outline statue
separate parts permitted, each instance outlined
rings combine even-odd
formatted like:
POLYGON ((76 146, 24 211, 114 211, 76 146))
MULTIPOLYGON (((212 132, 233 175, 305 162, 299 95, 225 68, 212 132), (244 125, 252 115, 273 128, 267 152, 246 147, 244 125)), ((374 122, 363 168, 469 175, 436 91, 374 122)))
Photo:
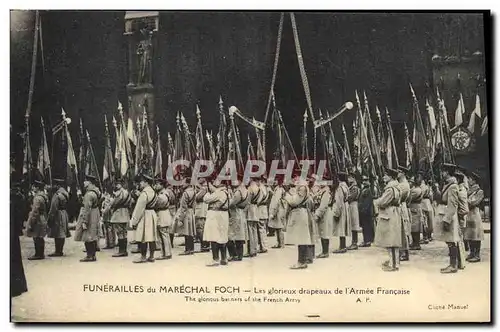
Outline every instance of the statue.
POLYGON ((136 53, 138 57, 138 69, 137 84, 152 84, 152 40, 153 32, 149 29, 143 27, 140 31, 142 38, 139 43, 137 49, 136 53))

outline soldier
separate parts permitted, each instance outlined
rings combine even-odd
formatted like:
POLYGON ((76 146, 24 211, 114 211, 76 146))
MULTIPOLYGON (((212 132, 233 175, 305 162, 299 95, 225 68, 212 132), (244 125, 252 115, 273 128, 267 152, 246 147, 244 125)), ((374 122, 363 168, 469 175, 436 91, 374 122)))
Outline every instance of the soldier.
POLYGON ((104 199, 102 203, 101 214, 101 218, 103 226, 104 235, 106 246, 102 249, 114 249, 116 242, 116 238, 114 228, 110 221, 111 221, 111 213, 108 207, 111 203, 113 199, 112 194, 106 191, 104 194, 104 199))
POLYGON ((370 180, 368 176, 363 175, 362 180, 362 186, 359 198, 359 217, 363 235, 363 243, 360 244, 360 247, 370 247, 374 239, 374 233, 375 235, 374 226, 374 215, 373 206, 374 194, 370 180))
POLYGON ((207 264, 207 266, 227 265, 227 248, 229 225, 229 214, 228 210, 229 206, 230 198, 228 191, 224 183, 216 181, 213 185, 211 182, 207 182, 208 189, 207 193, 204 197, 204 202, 208 204, 208 208, 204 230, 204 236, 203 240, 211 243, 212 257, 212 262, 207 264))
MULTIPOLYGON (((410 214, 411 226, 411 234, 412 242, 409 249, 412 250, 421 250, 420 241, 420 236, 422 229, 422 224, 423 214, 421 205, 422 205, 423 194, 420 181, 415 181, 415 179, 411 177, 409 182, 410 186, 409 204, 408 206, 410 214)), ((421 176, 416 179, 420 180, 421 176)))
POLYGON ((257 254, 258 234, 259 212, 258 203, 260 196, 260 190, 259 186, 256 181, 252 180, 249 185, 248 189, 249 195, 249 205, 247 211, 248 239, 248 257, 255 257, 257 254))
POLYGON ((208 242, 203 241, 203 231, 206 218, 207 208, 207 204, 203 202, 203 198, 207 192, 207 186, 205 185, 206 179, 204 178, 199 179, 199 184, 196 188, 195 201, 195 205, 194 214, 196 230, 196 237, 200 244, 200 252, 206 252, 210 251, 210 246, 208 242))
POLYGON ((246 208, 249 201, 249 194, 247 189, 241 181, 237 180, 231 183, 232 187, 232 192, 229 204, 229 210, 228 249, 230 257, 228 261, 241 261, 243 257, 243 249, 246 238, 245 229, 247 229, 246 208))
POLYGON ((20 183, 16 181, 16 172, 11 170, 11 182, 12 180, 10 191, 10 241, 11 246, 10 255, 10 298, 19 296, 28 291, 27 286, 26 278, 24 270, 20 242, 19 237, 22 233, 23 226, 22 224, 25 217, 25 197, 22 192, 20 183))
POLYGON ((182 194, 180 199, 179 208, 174 220, 174 232, 184 236, 185 242, 185 250, 180 255, 194 255, 194 238, 196 234, 196 229, 194 213, 194 209, 196 194, 194 186, 190 185, 190 178, 187 177, 182 187, 182 194))
POLYGON ((348 179, 348 184, 349 188, 347 200, 349 205, 349 211, 351 227, 352 237, 352 241, 351 245, 346 249, 350 250, 358 250, 358 235, 359 231, 361 231, 359 218, 358 201, 360 193, 360 190, 354 174, 349 174, 348 179))
POLYGON ((115 178, 115 186, 112 199, 105 211, 104 210, 103 215, 110 213, 111 215, 109 222, 117 236, 118 240, 118 252, 111 257, 128 257, 127 246, 127 237, 128 233, 127 228, 130 221, 130 214, 129 209, 132 204, 133 199, 131 194, 123 187, 123 181, 119 178, 115 178))
POLYGON ((45 243, 44 238, 47 233, 47 217, 49 202, 49 198, 43 189, 44 185, 40 180, 35 180, 32 187, 35 193, 33 199, 31 210, 28 217, 27 223, 26 236, 33 238, 35 250, 35 254, 27 259, 31 260, 40 260, 45 258, 44 252, 45 248, 45 243))
POLYGON ((468 262, 473 263, 480 262, 480 257, 481 241, 484 240, 484 233, 482 220, 480 212, 480 207, 484 199, 484 193, 479 184, 479 176, 473 172, 469 178, 470 187, 468 197, 469 210, 466 221, 466 227, 464 233, 464 240, 469 242, 470 253, 466 259, 468 262))
POLYGON ((69 194, 64 187, 65 183, 65 180, 59 179, 53 179, 54 188, 55 192, 51 200, 50 209, 48 215, 48 224, 50 229, 49 234, 49 238, 54 238, 55 244, 55 252, 48 255, 50 257, 58 257, 63 256, 63 252, 65 241, 65 239, 71 236, 69 229, 69 218, 66 210, 69 199, 69 194))
POLYGON ((466 255, 466 250, 469 250, 467 241, 467 249, 465 246, 463 236, 465 229, 466 225, 466 221, 467 215, 469 211, 468 202, 468 182, 467 178, 464 173, 458 171, 454 174, 457 179, 459 191, 458 192, 458 207, 457 212, 459 224, 460 240, 457 244, 458 250, 458 269, 465 269, 466 255))
POLYGON ((421 174, 417 174, 417 183, 420 178, 421 184, 420 186, 422 190, 422 204, 421 204, 423 216, 423 241, 420 242, 423 244, 427 244, 432 241, 432 237, 434 218, 434 208, 432 204, 432 188, 427 184, 423 175, 421 174))
POLYGON ((331 194, 329 186, 325 183, 321 183, 317 186, 318 190, 314 197, 315 203, 315 208, 313 216, 313 220, 317 225, 318 232, 321 240, 322 252, 317 258, 325 258, 329 257, 329 240, 333 233, 333 219, 332 204, 333 198, 331 194))
POLYGON ((309 217, 307 209, 307 204, 310 196, 308 184, 306 180, 302 179, 299 176, 294 179, 294 186, 288 189, 283 198, 290 207, 289 218, 287 225, 287 241, 292 244, 297 245, 298 249, 298 262, 291 267, 291 269, 303 269, 308 267, 307 263, 310 254, 309 251, 309 247, 311 244, 311 236, 309 224, 309 217))
POLYGON ((401 195, 397 179, 398 171, 386 167, 383 179, 385 183, 385 187, 383 193, 379 198, 374 200, 374 207, 377 218, 377 223, 376 227, 374 244, 378 247, 387 248, 389 255, 389 260, 382 264, 382 269, 388 272, 399 271, 399 249, 402 244, 402 227, 399 204, 401 195))
POLYGON ((444 242, 448 245, 450 261, 449 265, 445 268, 441 269, 441 273, 456 273, 458 269, 458 250, 457 243, 460 239, 458 216, 457 212, 459 203, 458 192, 459 190, 456 178, 453 176, 456 170, 456 165, 446 163, 442 165, 441 172, 441 177, 444 181, 442 189, 436 193, 436 197, 438 205, 436 210, 435 227, 435 239, 444 242))
POLYGON ((87 256, 79 261, 82 262, 92 262, 96 261, 97 244, 99 232, 99 226, 100 214, 99 205, 101 198, 101 193, 95 184, 97 182, 97 178, 92 175, 86 175, 86 178, 84 182, 84 188, 85 192, 75 231, 74 239, 78 242, 84 242, 87 256))
POLYGON ((169 230, 173 224, 173 217, 169 209, 170 201, 173 197, 173 191, 166 189, 166 179, 157 178, 155 183, 154 188, 157 194, 157 201, 155 207, 155 212, 157 213, 158 219, 157 231, 161 253, 161 257, 157 257, 156 259, 161 260, 172 259, 172 247, 170 241, 169 230))
POLYGON ((258 227, 258 243, 260 248, 259 253, 267 253, 267 231, 269 215, 268 214, 268 206, 271 196, 270 190, 266 184, 266 180, 264 176, 260 179, 258 179, 258 183, 260 191, 260 196, 257 203, 258 209, 259 218, 258 227))
POLYGON ((333 214, 334 218, 333 227, 333 236, 339 237, 340 242, 338 250, 333 251, 333 253, 338 254, 342 254, 347 252, 346 243, 346 237, 351 233, 351 227, 349 211, 349 206, 347 200, 349 190, 346 182, 348 174, 344 172, 339 172, 338 175, 339 183, 335 191, 334 196, 334 203, 332 209, 333 214))
POLYGON ((410 170, 404 167, 400 166, 398 168, 398 176, 399 188, 401 193, 400 208, 400 214, 402 218, 403 227, 401 237, 402 235, 402 246, 400 252, 400 261, 409 261, 409 248, 411 232, 411 227, 410 214, 408 209, 408 205, 410 194, 410 188, 409 184, 407 180, 407 174, 410 170))
POLYGON ((285 248, 284 234, 283 231, 286 227, 286 222, 288 211, 288 206, 283 198, 285 193, 285 190, 281 181, 280 181, 274 189, 271 199, 269 207, 269 222, 268 226, 275 232, 277 239, 277 244, 271 248, 285 248))
POLYGON ((154 253, 156 249, 158 216, 154 210, 158 196, 151 186, 153 180, 150 176, 143 174, 138 177, 139 181, 139 188, 141 192, 138 198, 131 218, 130 223, 135 232, 135 239, 139 244, 141 256, 138 260, 133 262, 136 263, 155 262, 154 253), (147 259, 146 257, 148 250, 149 245, 149 256, 147 259))

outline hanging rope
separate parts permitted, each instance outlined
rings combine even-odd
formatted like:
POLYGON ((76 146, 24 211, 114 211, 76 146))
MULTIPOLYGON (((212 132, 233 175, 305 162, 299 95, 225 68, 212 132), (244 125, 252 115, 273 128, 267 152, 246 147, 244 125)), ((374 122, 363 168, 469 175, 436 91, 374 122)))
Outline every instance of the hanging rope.
POLYGON ((28 119, 31 113, 33 95, 34 91, 35 77, 37 61, 38 48, 39 30, 40 23, 39 22, 39 11, 36 11, 35 25, 34 38, 33 46, 32 61, 30 79, 28 102, 26 110, 26 114, 25 115, 28 119))
POLYGON ((312 104, 310 90, 304 64, 303 59, 298 33, 297 27, 293 11, 290 15, 292 26, 295 43, 296 50, 299 67, 302 81, 305 93, 311 120, 314 124, 315 118, 312 109, 312 104))

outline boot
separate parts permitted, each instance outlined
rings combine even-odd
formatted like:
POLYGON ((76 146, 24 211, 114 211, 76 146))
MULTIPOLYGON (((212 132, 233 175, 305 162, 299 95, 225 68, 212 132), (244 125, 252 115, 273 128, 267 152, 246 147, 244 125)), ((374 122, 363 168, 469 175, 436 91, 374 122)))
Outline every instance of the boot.
POLYGON ((221 255, 221 265, 226 265, 228 264, 227 255, 227 245, 225 244, 219 244, 219 247, 221 255))
POLYGON ((156 249, 156 242, 153 241, 148 243, 149 247, 149 253, 148 262, 154 262, 155 260, 154 256, 156 249))
POLYGON ((307 264, 312 264, 314 262, 315 254, 315 245, 310 245, 306 248, 308 248, 307 254, 308 253, 306 261, 307 264))
POLYGON ((275 231, 277 240, 277 244, 271 247, 271 248, 275 249, 282 248, 282 244, 283 246, 281 239, 282 231, 280 229, 276 229, 275 231))
POLYGON ((171 247, 174 248, 174 236, 175 234, 170 233, 169 235, 170 239, 171 247))
POLYGON ((382 267, 382 270, 386 272, 394 272, 399 270, 398 262, 399 258, 398 248, 396 248, 392 247, 388 249, 390 256, 390 257, 389 261, 385 262, 382 267))
POLYGON ((184 255, 193 255, 194 253, 194 240, 192 236, 184 236, 185 240, 185 251, 179 254, 179 255, 183 256, 184 255))
POLYGON ((328 258, 329 256, 329 239, 325 239, 321 238, 322 253, 315 258, 328 258))
POLYGON ((441 273, 445 274, 452 273, 456 273, 458 270, 458 248, 456 245, 452 244, 450 245, 449 246, 449 251, 450 263, 447 267, 440 270, 441 273))
POLYGON ((237 258, 239 258, 235 261, 242 261, 243 258, 244 244, 246 242, 242 241, 236 241, 236 248, 237 258))
POLYGON ((340 237, 340 242, 339 249, 336 250, 331 253, 338 254, 342 254, 347 252, 346 243, 346 238, 344 237, 340 237))
POLYGON ((467 251, 471 250, 470 249, 470 243, 471 241, 464 240, 463 242, 464 244, 464 249, 467 251))
POLYGON ((95 254, 97 250, 97 246, 96 241, 91 241, 93 242, 85 242, 86 253, 87 253, 86 257, 80 260, 80 262, 94 262, 96 261, 96 257, 95 254))
POLYGON ((306 245, 298 245, 298 262, 289 268, 294 269, 303 269, 307 268, 307 262, 306 264, 308 250, 308 246, 306 245))
POLYGON ((210 246, 209 242, 205 241, 202 241, 201 244, 201 250, 199 251, 204 252, 209 252, 210 250, 210 246))
POLYGON ((147 255, 148 244, 145 242, 143 243, 138 243, 139 251, 141 253, 141 257, 133 262, 134 263, 144 263, 148 262, 147 255))
POLYGON ((42 260, 45 258, 44 255, 44 239, 42 238, 33 238, 35 252, 33 256, 29 257, 28 260, 42 260))
POLYGON ((214 266, 218 266, 219 264, 219 248, 218 243, 214 242, 211 242, 212 260, 213 261, 209 263, 206 265, 210 267, 214 266))
POLYGON ((399 260, 402 261, 409 261, 409 250, 400 250, 399 260))
POLYGON ((228 261, 234 261, 238 260, 238 256, 237 252, 236 243, 235 241, 228 241, 227 246, 227 250, 229 254, 229 258, 228 261))
POLYGON ((471 263, 476 263, 481 261, 480 255, 481 241, 471 241, 470 240, 471 252, 473 251, 473 255, 475 255, 468 261, 471 263))
POLYGON ((55 247, 55 252, 48 255, 50 257, 58 257, 63 256, 63 249, 65 241, 65 239, 63 238, 55 238, 54 241, 55 247))
POLYGON ((412 250, 421 250, 420 241, 420 232, 412 232, 411 234, 412 240, 412 244, 411 244, 409 249, 412 250))
POLYGON ((357 250, 358 248, 358 232, 356 231, 352 231, 352 244, 346 249, 349 250, 357 250))
POLYGON ((118 253, 112 255, 112 257, 127 257, 128 255, 128 253, 126 249, 127 245, 127 240, 125 239, 119 239, 118 242, 118 253))

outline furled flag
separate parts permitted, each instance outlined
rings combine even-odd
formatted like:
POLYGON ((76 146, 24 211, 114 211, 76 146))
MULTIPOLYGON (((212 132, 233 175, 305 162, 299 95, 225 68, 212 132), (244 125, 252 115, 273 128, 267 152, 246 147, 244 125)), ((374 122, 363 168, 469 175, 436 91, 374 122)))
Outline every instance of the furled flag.
POLYGON ((468 128, 469 132, 473 134, 475 133, 475 129, 476 117, 481 118, 481 111, 480 98, 478 94, 476 94, 476 100, 475 107, 472 113, 471 112, 468 128))
POLYGON ((156 156, 155 165, 154 176, 160 177, 161 179, 162 175, 163 169, 161 144, 159 127, 157 125, 157 143, 156 156))
POLYGON ((132 120, 129 116, 128 120, 127 131, 127 136, 130 141, 136 146, 138 142, 137 141, 137 137, 134 129, 134 125, 132 120))
POLYGON ((42 177, 46 182, 51 183, 51 168, 49 154, 48 146, 46 136, 45 128, 43 118, 41 118, 42 139, 41 144, 39 149, 37 167, 39 172, 42 177))
POLYGON ((486 116, 483 121, 481 128, 481 136, 483 136, 488 133, 488 117, 486 116))
POLYGON ((435 116, 434 109, 429 103, 428 99, 426 99, 426 109, 428 113, 428 115, 430 126, 431 129, 434 130, 436 129, 436 120, 435 116))
POLYGON ((455 113, 455 126, 458 127, 463 123, 463 116, 465 113, 465 108, 464 104, 463 97, 462 93, 460 93, 460 96, 455 113))
POLYGON ((415 149, 414 148, 415 159, 415 171, 424 171, 429 161, 429 157, 427 147, 427 140, 424 127, 422 118, 419 107, 417 98, 413 89, 412 85, 410 83, 410 89, 412 94, 413 100, 413 142, 415 149))
POLYGON ((113 154, 111 146, 109 131, 107 118, 105 114, 105 138, 104 155, 103 170, 103 174, 102 178, 104 182, 113 183, 114 178, 115 170, 113 159, 113 154))
POLYGON ((411 167, 413 159, 413 149, 409 133, 406 122, 404 124, 405 140, 404 144, 405 148, 405 167, 407 168, 411 167))
POLYGON ((29 131, 29 121, 30 120, 26 119, 26 131, 24 135, 24 139, 23 158, 23 168, 22 172, 23 176, 27 176, 29 181, 30 181, 31 177, 32 155, 31 151, 31 147, 29 131))

